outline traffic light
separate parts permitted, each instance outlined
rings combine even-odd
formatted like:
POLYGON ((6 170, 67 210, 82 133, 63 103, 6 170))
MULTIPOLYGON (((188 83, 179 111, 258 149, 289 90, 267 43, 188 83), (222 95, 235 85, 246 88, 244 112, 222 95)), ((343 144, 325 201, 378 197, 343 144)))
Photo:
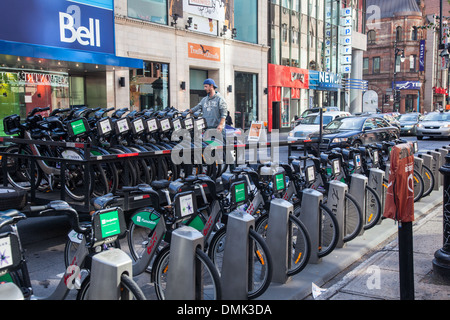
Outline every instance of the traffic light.
POLYGON ((400 90, 394 90, 394 103, 399 103, 400 101, 400 90))
POLYGON ((389 103, 390 95, 386 94, 385 93, 384 99, 384 103, 389 103))

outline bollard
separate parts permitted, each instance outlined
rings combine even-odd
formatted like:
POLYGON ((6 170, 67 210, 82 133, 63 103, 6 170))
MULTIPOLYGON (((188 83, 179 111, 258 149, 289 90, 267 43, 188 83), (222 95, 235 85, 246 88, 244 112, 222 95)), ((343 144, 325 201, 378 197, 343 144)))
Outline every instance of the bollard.
POLYGON ((443 247, 435 252, 433 262, 432 260, 433 268, 433 277, 440 281, 450 284, 450 214, 449 206, 450 200, 450 153, 445 158, 445 164, 441 167, 439 171, 443 174, 444 181, 443 194, 443 247))
POLYGON ((121 296, 120 288, 121 276, 123 273, 127 273, 132 278, 132 260, 126 253, 119 249, 113 248, 94 255, 92 259, 91 280, 89 292, 89 300, 118 300, 121 296))
POLYGON ((318 248, 321 246, 320 235, 321 220, 319 206, 323 199, 323 195, 319 192, 315 190, 311 189, 306 189, 301 192, 303 193, 301 206, 302 208, 302 212, 300 216, 300 219, 304 224, 308 231, 310 236, 312 252, 308 263, 316 264, 320 262, 321 260, 318 255, 318 248))
POLYGON ((443 180, 439 171, 440 166, 441 168, 440 161, 440 153, 435 151, 428 151, 427 154, 432 156, 431 166, 429 167, 430 169, 433 173, 435 177, 435 184, 433 190, 439 190, 439 189, 441 185, 441 181, 443 180))
POLYGON ((247 300, 248 296, 249 258, 249 232, 250 228, 254 228, 255 222, 254 217, 244 212, 234 211, 228 215, 224 253, 221 276, 222 290, 222 298, 225 300, 247 300))
MULTIPOLYGON (((374 168, 373 168, 369 170, 369 172, 368 185, 374 190, 379 197, 381 204, 381 213, 382 215, 384 211, 385 193, 385 189, 383 185, 383 181, 385 174, 386 173, 382 170, 374 168)), ((382 220, 383 219, 379 219, 378 224, 380 224, 382 220)))
POLYGON ((286 283, 288 279, 287 274, 289 267, 290 260, 289 257, 290 250, 289 245, 290 242, 288 238, 289 234, 288 230, 289 224, 289 215, 293 213, 293 204, 283 199, 276 198, 271 201, 266 238, 266 242, 269 248, 269 250, 272 256, 273 266, 272 281, 278 283, 286 283))
POLYGON ((339 181, 334 180, 330 182, 327 200, 327 206, 332 210, 336 217, 338 222, 340 238, 338 240, 336 247, 339 248, 343 248, 345 244, 343 240, 346 233, 345 230, 345 195, 348 190, 348 185, 344 183, 339 181))
POLYGON ((184 226, 173 231, 171 238, 171 244, 169 257, 170 265, 168 269, 166 296, 167 300, 196 300, 196 276, 195 259, 197 247, 203 248, 204 237, 200 232, 193 228, 188 226, 184 226))
MULTIPOLYGON (((440 163, 439 168, 442 167, 445 163, 445 157, 448 153, 448 150, 444 148, 438 148, 440 149, 435 149, 436 152, 440 153, 440 163)), ((444 180, 442 176, 441 177, 441 186, 443 186, 443 184, 444 180)))
MULTIPOLYGON (((352 174, 351 178, 350 193, 355 199, 358 203, 362 211, 363 221, 367 221, 366 217, 365 202, 365 190, 368 182, 368 178, 366 176, 359 174, 352 174)), ((361 236, 364 232, 364 228, 362 228, 360 234, 361 236)))

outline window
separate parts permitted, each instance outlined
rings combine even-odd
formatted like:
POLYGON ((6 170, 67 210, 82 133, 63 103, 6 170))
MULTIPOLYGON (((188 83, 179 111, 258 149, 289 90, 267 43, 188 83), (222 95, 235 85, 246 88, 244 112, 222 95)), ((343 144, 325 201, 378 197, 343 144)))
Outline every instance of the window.
POLYGON ((395 63, 395 72, 400 72, 401 70, 401 55, 397 55, 395 63))
POLYGON ((235 98, 235 118, 234 123, 236 128, 241 128, 245 129, 250 128, 251 122, 258 120, 258 94, 257 90, 258 76, 257 74, 241 72, 235 72, 235 85, 236 89, 235 98))
POLYGON ((373 60, 373 73, 376 74, 380 73, 380 57, 374 57, 373 60))
POLYGON ((414 26, 412 29, 411 34, 411 40, 416 41, 414 40, 418 40, 418 31, 417 27, 414 26))
POLYGON ((410 55, 410 59, 409 57, 410 63, 410 72, 416 72, 416 55, 410 55))
POLYGON ((398 42, 402 41, 402 29, 401 27, 397 27, 396 30, 396 34, 395 32, 396 37, 396 41, 398 42))
POLYGON ((129 17, 143 20, 168 25, 168 19, 167 0, 128 0, 128 15, 129 17))
POLYGON ((236 39, 252 43, 257 43, 258 41, 257 37, 258 9, 257 0, 247 0, 243 1, 234 1, 234 26, 237 32, 236 39))
POLYGON ((370 30, 367 34, 367 44, 370 45, 375 44, 376 36, 376 31, 374 30, 370 30))
POLYGON ((363 74, 368 74, 369 72, 369 57, 368 59, 367 57, 363 59, 363 74))

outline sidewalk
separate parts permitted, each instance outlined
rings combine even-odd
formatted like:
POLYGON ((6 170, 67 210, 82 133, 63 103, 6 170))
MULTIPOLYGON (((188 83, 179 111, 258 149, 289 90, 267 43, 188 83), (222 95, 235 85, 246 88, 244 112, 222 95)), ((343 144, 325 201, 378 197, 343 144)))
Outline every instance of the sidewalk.
MULTIPOLYGON (((263 300, 300 300, 304 299, 329 300, 357 300, 400 299, 397 238, 398 227, 393 220, 385 219, 378 225, 349 242, 342 248, 337 248, 329 255, 325 257, 317 264, 310 264, 301 272, 283 284, 272 283, 268 290, 259 298, 263 300)), ((435 282, 432 276, 432 262, 435 251, 443 246, 442 188, 438 191, 433 191, 431 195, 415 203, 415 221, 413 225, 414 262, 415 284, 415 300, 450 300, 450 286, 443 285, 435 282)))

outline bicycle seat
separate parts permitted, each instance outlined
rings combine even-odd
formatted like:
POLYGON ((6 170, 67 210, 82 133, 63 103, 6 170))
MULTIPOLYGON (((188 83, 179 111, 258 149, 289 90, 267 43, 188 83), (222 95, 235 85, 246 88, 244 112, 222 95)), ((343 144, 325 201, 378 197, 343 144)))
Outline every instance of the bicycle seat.
POLYGON ((4 211, 0 211, 0 218, 3 217, 7 217, 12 219, 10 223, 10 224, 14 224, 18 222, 27 218, 26 215, 19 211, 15 209, 11 209, 4 211))
POLYGON ((109 193, 91 200, 95 210, 99 210, 103 209, 116 202, 117 202, 117 196, 115 196, 111 193, 109 193))
POLYGON ((197 176, 195 175, 190 175, 183 180, 188 183, 192 183, 198 180, 197 176))
POLYGON ((167 180, 156 180, 151 182, 151 187, 156 190, 159 190, 168 188, 171 182, 167 180))

